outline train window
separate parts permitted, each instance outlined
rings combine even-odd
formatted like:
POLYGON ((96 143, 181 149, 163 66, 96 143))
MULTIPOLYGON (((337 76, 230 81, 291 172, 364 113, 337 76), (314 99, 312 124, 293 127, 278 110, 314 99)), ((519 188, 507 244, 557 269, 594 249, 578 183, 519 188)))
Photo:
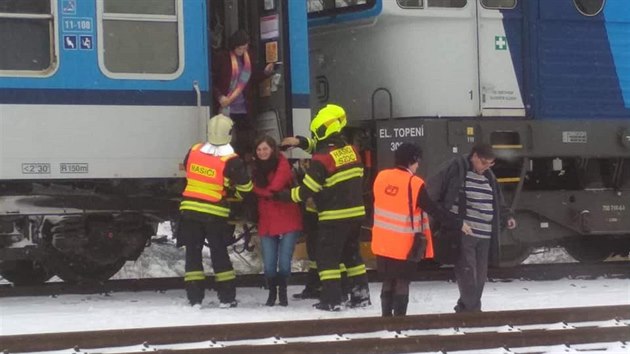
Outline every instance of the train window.
POLYGON ((51 0, 26 0, 16 1, 0 0, 0 48, 4 48, 0 52, 0 74, 21 75, 43 75, 51 72, 55 63, 54 30, 54 25, 51 0))
POLYGON ((517 0, 482 0, 481 3, 484 8, 493 9, 512 9, 516 7, 516 4, 517 0))
POLYGON ((99 63, 103 71, 109 76, 115 78, 138 78, 142 79, 165 78, 175 78, 181 70, 182 64, 182 55, 181 40, 183 24, 181 14, 181 0, 99 0, 99 10, 101 17, 99 32, 99 63))
POLYGON ((421 8, 424 6, 423 1, 424 0, 397 0, 398 5, 403 8, 421 8))
POLYGON ((574 0, 574 4, 580 13, 586 16, 594 16, 600 13, 604 6, 606 0, 574 0))
POLYGON ((339 14, 352 12, 365 10, 373 7, 376 0, 307 0, 308 14, 309 18, 329 16, 339 15, 339 14))
POLYGON ((430 7, 439 7, 458 8, 462 8, 466 6, 467 0, 427 0, 427 6, 430 7))

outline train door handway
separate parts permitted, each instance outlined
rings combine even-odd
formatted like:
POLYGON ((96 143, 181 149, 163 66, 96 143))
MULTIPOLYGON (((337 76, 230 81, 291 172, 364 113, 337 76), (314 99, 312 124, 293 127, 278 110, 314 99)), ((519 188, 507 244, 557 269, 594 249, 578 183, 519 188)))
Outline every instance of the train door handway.
MULTIPOLYGON (((214 71, 212 76, 213 86, 216 87, 219 76, 227 74, 217 71, 217 61, 221 59, 221 52, 228 49, 230 36, 238 30, 245 30, 249 35, 250 40, 249 49, 251 65, 251 76, 248 83, 247 98, 249 103, 247 107, 253 111, 248 114, 253 131, 248 138, 254 140, 256 135, 269 134, 278 141, 283 137, 293 132, 292 116, 291 87, 289 68, 289 43, 287 14, 291 1, 281 0, 252 1, 246 0, 210 0, 210 32, 209 36, 211 55, 214 71), (271 64, 273 72, 265 74, 264 69, 271 64)), ((215 103, 212 114, 219 113, 219 107, 215 103)))
POLYGON ((479 78, 481 99, 480 106, 482 116, 526 116, 523 95, 523 40, 522 1, 514 0, 478 0, 477 4, 479 65, 479 78))

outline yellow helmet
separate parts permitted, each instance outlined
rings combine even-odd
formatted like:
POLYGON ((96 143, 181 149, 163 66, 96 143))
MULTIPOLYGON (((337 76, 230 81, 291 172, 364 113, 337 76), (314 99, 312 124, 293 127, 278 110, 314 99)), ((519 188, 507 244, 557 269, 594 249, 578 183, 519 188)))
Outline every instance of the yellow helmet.
POLYGON ((345 110, 340 106, 332 104, 328 104, 318 112, 318 113, 311 123, 310 129, 316 139, 321 140, 325 139, 334 133, 339 133, 346 126, 347 122, 345 110))
POLYGON ((222 145, 228 144, 231 142, 232 134, 233 121, 228 117, 222 114, 218 114, 210 119, 208 122, 207 131, 207 139, 209 143, 217 146, 222 145))

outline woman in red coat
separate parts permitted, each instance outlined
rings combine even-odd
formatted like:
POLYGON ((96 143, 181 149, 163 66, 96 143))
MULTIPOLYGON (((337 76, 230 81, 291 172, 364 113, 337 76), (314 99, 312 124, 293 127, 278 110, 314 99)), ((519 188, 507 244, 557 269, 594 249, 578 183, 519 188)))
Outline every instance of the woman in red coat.
POLYGON ((235 146, 236 152, 243 157, 245 152, 249 153, 254 148, 250 145, 254 141, 253 130, 253 103, 254 83, 259 81, 272 74, 273 68, 273 63, 266 64, 262 74, 255 67, 255 57, 249 49, 250 39, 246 31, 238 30, 229 38, 228 50, 220 51, 213 57, 212 70, 213 87, 212 91, 214 112, 221 113, 231 118, 235 124, 236 142, 235 146))
POLYGON ((296 203, 273 200, 273 194, 290 188, 292 180, 291 169, 287 159, 278 150, 276 141, 268 136, 263 136, 255 142, 256 150, 253 174, 254 192, 258 198, 258 231, 261 241, 265 276, 269 286, 269 296, 266 303, 267 306, 273 306, 278 298, 280 306, 287 306, 287 280, 291 273, 291 262, 296 242, 302 229, 302 219, 300 207, 296 203))

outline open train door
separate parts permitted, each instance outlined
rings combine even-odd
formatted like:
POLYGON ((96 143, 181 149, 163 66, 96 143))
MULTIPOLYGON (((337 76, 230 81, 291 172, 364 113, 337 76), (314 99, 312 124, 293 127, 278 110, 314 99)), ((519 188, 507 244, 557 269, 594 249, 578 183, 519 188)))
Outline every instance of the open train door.
POLYGON ((218 51, 226 49, 229 36, 239 29, 245 29, 250 35, 250 50, 256 58, 252 58, 252 77, 248 85, 252 85, 255 114, 256 119, 254 123, 257 135, 267 134, 273 137, 279 142, 282 137, 298 134, 307 136, 310 120, 309 93, 307 13, 306 1, 278 0, 251 1, 247 0, 210 0, 210 39, 213 55, 218 51), (273 73, 269 76, 262 74, 265 66, 271 63, 274 67, 273 73))
POLYGON ((506 116, 521 117, 527 115, 524 104, 523 89, 523 28, 522 1, 514 0, 477 0, 478 15, 479 77, 481 97, 480 103, 482 116, 506 116))

